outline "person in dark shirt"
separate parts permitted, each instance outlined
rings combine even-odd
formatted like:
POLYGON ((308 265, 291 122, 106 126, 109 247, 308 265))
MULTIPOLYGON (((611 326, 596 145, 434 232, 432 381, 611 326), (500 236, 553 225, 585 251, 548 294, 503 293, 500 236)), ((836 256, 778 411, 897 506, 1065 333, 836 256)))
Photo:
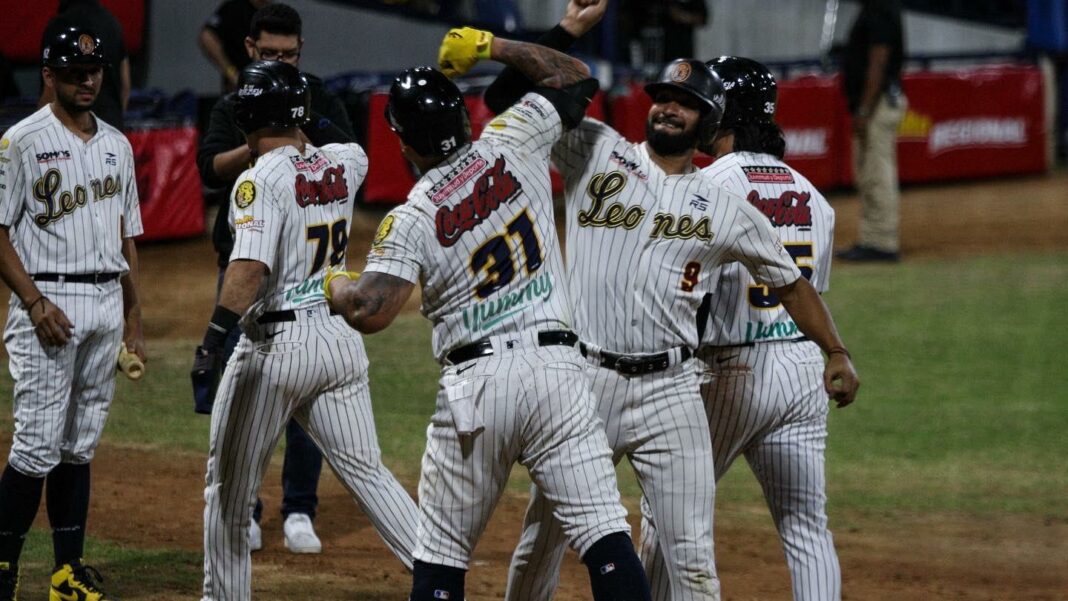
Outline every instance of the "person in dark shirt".
MULTIPOLYGON (((105 68, 101 89, 92 110, 96 116, 121 131, 124 126, 123 114, 127 108, 130 92, 130 66, 124 43, 122 28, 114 16, 96 0, 60 0, 57 14, 47 24, 42 36, 42 49, 47 40, 52 40, 62 31, 72 26, 88 29, 100 39, 103 52, 109 63, 105 68)), ((54 99, 52 89, 42 86, 42 93, 38 106, 43 106, 54 99)))
POLYGON ((895 262, 900 259, 899 242, 900 202, 896 150, 896 131, 906 112, 907 100, 902 92, 900 76, 904 59, 904 35, 900 2, 896 0, 864 0, 861 10, 851 30, 842 58, 843 86, 852 118, 854 171, 856 185, 861 198, 861 217, 857 245, 836 254, 841 260, 895 262))
POLYGON ((201 30, 198 39, 199 46, 204 54, 222 74, 222 91, 228 92, 234 89, 239 71, 251 61, 245 47, 250 22, 257 10, 267 5, 271 0, 227 0, 221 4, 204 25, 201 30))
MULTIPOLYGON (((283 470, 283 516, 286 547, 296 553, 319 553, 322 547, 312 525, 317 505, 316 491, 322 463, 321 453, 294 419, 286 427, 286 449, 283 470)), ((254 158, 243 134, 235 122, 235 93, 224 95, 213 107, 208 126, 198 149, 197 164, 203 183, 211 188, 224 188, 226 200, 237 177, 249 166, 254 158)), ((298 66, 303 42, 301 20, 297 11, 285 4, 273 3, 263 7, 253 15, 245 43, 247 55, 252 60, 277 60, 298 66)), ((313 75, 305 74, 310 84, 312 119, 301 130, 315 147, 338 142, 352 142, 355 138, 350 120, 341 101, 325 88, 321 80, 313 75)), ((227 204, 219 208, 213 231, 213 242, 218 255, 220 278, 228 263, 234 242, 229 226, 227 204)), ((262 503, 258 501, 250 531, 252 551, 263 547, 259 525, 262 513, 262 503)), ((240 335, 239 327, 230 333, 225 352, 227 359, 240 335)), ((196 411, 208 414, 212 407, 197 404, 196 411)))

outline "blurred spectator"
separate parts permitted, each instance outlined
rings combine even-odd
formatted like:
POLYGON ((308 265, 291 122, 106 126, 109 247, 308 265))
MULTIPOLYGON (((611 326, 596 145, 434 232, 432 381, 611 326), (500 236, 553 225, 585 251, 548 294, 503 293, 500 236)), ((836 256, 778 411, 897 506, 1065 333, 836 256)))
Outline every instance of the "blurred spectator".
MULTIPOLYGON (((211 111, 210 121, 197 153, 197 166, 204 184, 221 192, 221 200, 213 230, 213 241, 217 254, 221 280, 235 243, 230 228, 228 207, 231 188, 240 174, 249 167, 253 158, 245 137, 235 122, 235 93, 221 97, 211 111)), ((316 493, 322 462, 319 450, 294 419, 286 426, 286 446, 282 477, 283 483, 282 511, 287 548, 294 552, 318 553, 322 548, 312 525, 319 500, 316 493)), ((301 19, 299 13, 286 4, 274 3, 257 10, 245 28, 244 49, 249 62, 258 60, 281 61, 298 67, 303 44, 301 19)), ((321 79, 305 73, 310 85, 312 119, 301 130, 314 147, 330 143, 355 141, 352 126, 342 102, 324 87, 321 79)), ((258 525, 262 514, 262 503, 257 501, 250 530, 253 550, 257 550, 260 533, 258 525)), ((236 326, 227 342, 226 357, 232 352, 241 332, 236 326)))
POLYGON ((198 39, 201 50, 222 75, 222 92, 233 91, 236 84, 238 72, 251 61, 245 47, 245 42, 253 15, 259 9, 270 3, 270 0, 225 0, 202 27, 198 39))
POLYGON ((897 129, 906 112, 908 102, 902 91, 900 77, 904 56, 904 37, 901 6, 899 0, 863 0, 861 10, 851 30, 842 58, 843 85, 853 123, 853 157, 855 180, 861 200, 861 214, 858 241, 852 248, 837 253, 837 257, 844 260, 894 262, 899 260, 899 237, 900 203, 896 150, 897 129))
MULTIPOLYGON (((45 40, 52 40, 61 31, 72 26, 87 29, 100 39, 104 55, 109 63, 105 68, 101 89, 92 110, 96 116, 121 131, 124 126, 123 114, 127 108, 131 88, 129 59, 126 53, 121 26, 115 17, 96 0, 60 0, 57 14, 47 24, 42 36, 42 49, 45 40)), ((53 90, 44 87, 42 82, 42 91, 38 106, 43 106, 53 100, 53 90)))

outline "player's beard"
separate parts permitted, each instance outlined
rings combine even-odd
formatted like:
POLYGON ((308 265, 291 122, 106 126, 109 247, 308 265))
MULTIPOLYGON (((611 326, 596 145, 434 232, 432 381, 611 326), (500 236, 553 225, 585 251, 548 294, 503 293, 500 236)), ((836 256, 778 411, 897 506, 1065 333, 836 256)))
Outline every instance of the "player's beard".
POLYGON ((646 140, 650 147, 660 156, 673 156, 680 155, 695 148, 698 140, 698 128, 697 124, 676 134, 667 133, 657 130, 654 126, 661 117, 654 117, 647 120, 646 127, 646 140))
POLYGON ((84 91, 80 85, 71 89, 70 93, 65 93, 57 87, 55 96, 57 101, 64 111, 73 116, 82 114, 91 111, 98 96, 98 92, 93 94, 92 100, 87 102, 83 100, 78 99, 78 95, 84 91))

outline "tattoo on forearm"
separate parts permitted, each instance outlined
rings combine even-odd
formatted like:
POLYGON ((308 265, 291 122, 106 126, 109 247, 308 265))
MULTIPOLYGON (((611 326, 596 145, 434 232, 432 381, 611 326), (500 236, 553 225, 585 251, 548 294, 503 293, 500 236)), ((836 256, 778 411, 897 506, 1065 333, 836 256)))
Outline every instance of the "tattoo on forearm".
POLYGON ((529 79, 539 86, 559 88, 581 81, 589 77, 588 69, 581 61, 563 53, 537 44, 507 40, 502 46, 503 52, 499 52, 494 58, 519 70, 529 79))
POLYGON ((374 317, 386 309, 394 307, 396 303, 404 303, 403 293, 410 285, 404 280, 390 276, 381 276, 368 274, 364 276, 354 290, 352 300, 354 310, 354 319, 359 320, 374 317))

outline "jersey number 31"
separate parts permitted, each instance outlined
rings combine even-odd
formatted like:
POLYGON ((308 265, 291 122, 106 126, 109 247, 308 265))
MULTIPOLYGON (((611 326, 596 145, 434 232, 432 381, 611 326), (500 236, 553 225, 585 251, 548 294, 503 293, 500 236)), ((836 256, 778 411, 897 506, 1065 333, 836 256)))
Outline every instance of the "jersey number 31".
POLYGON ((542 253, 536 230, 528 212, 525 208, 509 222, 504 231, 488 239, 472 253, 470 260, 470 268, 475 277, 485 270, 486 275, 474 289, 475 296, 481 299, 487 298, 498 290, 508 285, 515 277, 517 270, 513 257, 513 246, 517 237, 525 262, 526 273, 531 274, 541 267, 543 260, 542 253))

